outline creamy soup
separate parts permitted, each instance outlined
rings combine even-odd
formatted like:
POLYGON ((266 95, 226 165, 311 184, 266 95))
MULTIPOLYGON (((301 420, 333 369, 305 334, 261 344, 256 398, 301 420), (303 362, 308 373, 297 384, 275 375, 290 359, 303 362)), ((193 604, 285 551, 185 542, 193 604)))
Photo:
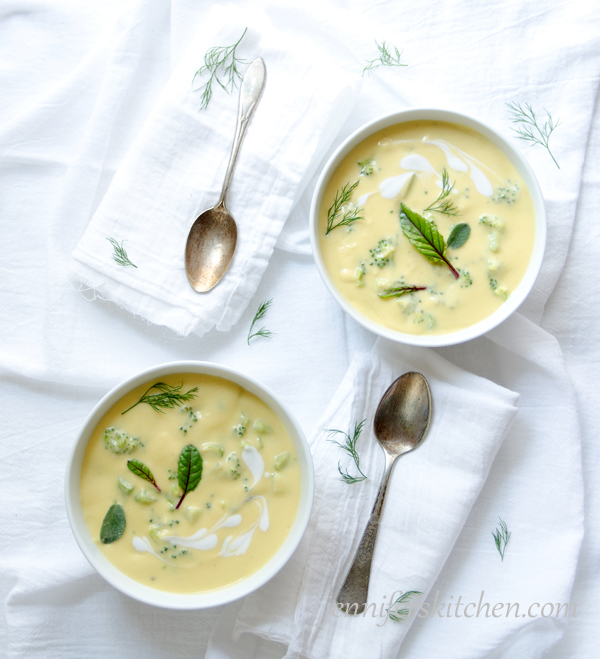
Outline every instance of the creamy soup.
POLYGON ((292 527, 300 497, 300 470, 292 441, 283 423, 263 401, 230 380, 199 374, 164 376, 137 388, 122 398, 106 413, 91 435, 83 460, 80 484, 80 501, 90 533, 107 558, 126 575, 150 587, 175 592, 198 592, 216 589, 238 582, 264 566, 280 547, 292 527))
POLYGON ((535 219, 532 199, 524 182, 506 156, 488 140, 478 133, 454 124, 430 121, 417 121, 399 124, 377 132, 356 146, 338 166, 326 188, 319 214, 320 245, 325 265, 334 283, 344 298, 364 316, 385 327, 409 334, 444 334, 465 328, 489 316, 508 299, 523 277, 532 255, 535 231, 535 219))

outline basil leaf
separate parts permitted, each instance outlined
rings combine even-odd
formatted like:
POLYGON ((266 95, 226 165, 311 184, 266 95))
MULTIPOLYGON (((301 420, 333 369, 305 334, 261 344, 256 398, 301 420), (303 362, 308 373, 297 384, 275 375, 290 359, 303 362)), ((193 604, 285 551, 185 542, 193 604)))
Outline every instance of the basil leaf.
POLYGON ((149 482, 156 488, 158 492, 162 492, 156 482, 152 473, 148 467, 138 459, 132 459, 127 461, 127 467, 136 475, 145 480, 149 482))
POLYGON ((431 263, 436 264, 443 263, 450 269, 456 280, 460 275, 445 256, 446 244, 443 237, 439 232, 434 222, 426 219, 417 213, 408 208, 404 203, 401 203, 400 222, 403 232, 413 246, 431 263))
POLYGON ((126 522, 124 510, 120 504, 116 502, 110 506, 103 520, 100 531, 100 539, 103 544, 110 544, 116 541, 122 537, 126 526, 126 522))
POLYGON ((176 507, 178 509, 188 492, 195 490, 201 479, 203 464, 202 458, 195 446, 190 444, 185 446, 180 455, 178 463, 178 479, 179 487, 184 491, 176 507))
POLYGON ((465 223, 461 223, 453 227, 451 231, 447 241, 447 245, 449 248, 456 249, 460 247, 466 242, 470 235, 471 230, 469 225, 465 223))

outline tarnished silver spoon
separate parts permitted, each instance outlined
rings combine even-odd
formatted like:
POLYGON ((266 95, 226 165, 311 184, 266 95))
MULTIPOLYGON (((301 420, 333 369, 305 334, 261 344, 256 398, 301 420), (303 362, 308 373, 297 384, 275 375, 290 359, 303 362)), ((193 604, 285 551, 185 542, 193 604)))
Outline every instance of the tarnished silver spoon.
POLYGON ((349 572, 337 598, 337 602, 343 605, 342 609, 354 614, 363 613, 367 601, 371 564, 384 500, 390 475, 394 464, 398 457, 415 449, 421 444, 429 428, 432 406, 430 388, 424 376, 415 372, 409 372, 396 379, 384 394, 375 413, 374 432, 385 454, 386 464, 376 501, 349 572))
POLYGON ((240 89, 237 123, 233 144, 219 201, 215 206, 202 212, 195 221, 190 230, 185 248, 185 262, 187 277, 193 289, 198 292, 207 292, 215 286, 227 271, 234 254, 237 238, 237 227, 233 217, 226 207, 226 199, 238 154, 249 123, 262 93, 266 76, 266 68, 262 58, 257 58, 249 66, 243 78, 240 89))

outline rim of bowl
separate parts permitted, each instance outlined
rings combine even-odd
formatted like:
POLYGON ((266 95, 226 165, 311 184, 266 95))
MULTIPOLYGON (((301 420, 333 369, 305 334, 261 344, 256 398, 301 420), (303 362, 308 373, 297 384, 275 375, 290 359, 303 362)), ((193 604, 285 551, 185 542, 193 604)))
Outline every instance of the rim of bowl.
POLYGON ((75 538, 84 555, 92 566, 104 579, 121 592, 141 602, 163 608, 182 610, 202 609, 226 604, 248 595, 269 581, 286 563, 295 551, 305 532, 311 512, 314 493, 314 471, 310 450, 302 429, 292 414, 273 392, 252 378, 234 369, 210 362, 194 361, 176 361, 162 364, 149 368, 125 380, 110 390, 94 407, 87 417, 77 437, 68 459, 65 480, 65 499, 68 519, 75 538), (291 529, 282 545, 270 560, 256 572, 236 583, 215 590, 196 593, 173 593, 152 588, 134 580, 123 573, 110 562, 95 543, 85 521, 79 497, 79 484, 83 457, 92 432, 108 409, 125 394, 155 377, 179 373, 199 373, 223 378, 235 382, 264 401, 283 422, 296 448, 301 474, 301 489, 298 509, 291 529))
POLYGON ((309 231, 313 256, 320 275, 329 291, 345 312, 367 329, 382 337, 405 344, 426 347, 439 347, 457 344, 479 337, 495 328, 517 310, 533 288, 541 267, 545 250, 547 226, 543 196, 537 179, 530 165, 521 153, 505 138, 488 125, 469 115, 461 112, 432 108, 412 108, 383 115, 363 125, 346 138, 329 158, 320 175, 312 199, 309 218, 309 231), (409 334, 397 331, 374 322, 355 309, 342 295, 330 277, 323 260, 318 231, 318 217, 324 191, 332 175, 343 159, 355 146, 375 132, 393 125, 415 120, 434 120, 457 124, 479 132, 503 152, 522 177, 530 192, 535 212, 535 233, 533 250, 528 267, 519 284, 504 304, 492 314, 471 326, 450 333, 430 336, 409 334))

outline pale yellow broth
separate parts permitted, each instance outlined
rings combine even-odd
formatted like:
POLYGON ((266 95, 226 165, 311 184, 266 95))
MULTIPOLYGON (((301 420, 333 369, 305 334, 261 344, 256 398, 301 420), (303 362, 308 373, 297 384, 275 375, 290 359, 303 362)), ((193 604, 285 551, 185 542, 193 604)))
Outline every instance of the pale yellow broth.
POLYGON ((266 564, 283 543, 291 528, 297 511, 300 493, 300 471, 293 443, 282 422, 263 401, 231 381, 207 375, 184 374, 164 376, 137 388, 117 402, 104 416, 92 434, 84 456, 80 482, 80 500, 90 533, 107 558, 121 571, 138 582, 160 590, 189 593, 218 589, 244 579, 266 564), (142 403, 122 415, 156 381, 174 385, 183 384, 182 392, 198 386, 197 398, 161 413, 142 403), (202 478, 197 488, 185 497, 179 510, 172 509, 179 499, 177 468, 180 451, 188 444, 195 445, 203 459, 202 478), (202 528, 209 529, 235 514, 242 515, 241 525, 216 529, 218 541, 213 549, 189 549, 163 538, 172 536, 190 537, 202 528), (111 544, 102 544, 99 536, 102 523, 109 508, 116 501, 123 506, 126 518, 125 535, 111 544), (130 453, 116 454, 105 446, 105 429, 113 427, 139 438, 141 443, 130 453), (237 538, 255 526, 247 551, 243 555, 219 556, 227 537, 237 538), (264 462, 263 475, 254 487, 252 474, 242 458, 243 445, 255 447, 264 462), (162 493, 128 469, 127 460, 137 458, 150 468, 162 493), (268 511, 268 531, 256 526, 261 508, 247 497, 263 495, 268 511), (158 555, 138 551, 133 545, 134 536, 147 538, 158 555), (226 458, 234 451, 240 460, 239 476, 235 479, 226 458), (151 493, 157 500, 148 504, 139 503, 134 497, 142 490, 151 493), (127 495, 117 486, 119 475, 135 488, 127 495), (224 455, 201 448, 210 441, 223 446, 224 455), (289 452, 288 460, 276 470, 275 458, 289 452), (247 420, 245 433, 241 436, 239 426, 244 416, 247 420), (199 516, 194 522, 188 520, 195 514, 199 516))
MULTIPOLYGON (((535 234, 535 218, 532 200, 526 185, 506 156, 488 140, 478 133, 454 124, 430 121, 417 121, 399 124, 377 132, 356 146, 342 161, 326 187, 319 215, 320 246, 327 271, 344 298, 365 317, 388 328, 409 334, 445 334, 470 326, 489 316, 505 302, 521 281, 531 258, 535 234), (399 218, 401 201, 412 210, 433 221, 446 241, 454 224, 467 223, 471 230, 468 240, 458 249, 447 248, 446 256, 461 275, 457 280, 445 264, 432 264, 411 244, 401 229, 399 218), (358 183, 350 200, 364 218, 334 229, 326 235, 328 212, 343 185, 358 183), (449 216, 435 211, 423 212, 440 194, 443 168, 447 171, 453 189, 448 198, 458 210, 458 216, 449 216), (393 198, 383 198, 380 188, 383 181, 383 193, 392 178, 415 170, 415 156, 426 159, 433 171, 416 171, 410 182, 393 198), (385 299, 378 295, 398 285, 425 286, 425 290, 385 299), (472 178, 473 166, 487 179, 489 188, 482 195, 472 178), (379 267, 370 250, 376 250, 383 239, 385 252, 393 248, 379 267), (359 162, 372 161, 372 174, 366 174, 359 162), (431 140, 443 141, 443 149, 431 140)), ((353 211, 353 205, 346 205, 341 212, 353 211)))

